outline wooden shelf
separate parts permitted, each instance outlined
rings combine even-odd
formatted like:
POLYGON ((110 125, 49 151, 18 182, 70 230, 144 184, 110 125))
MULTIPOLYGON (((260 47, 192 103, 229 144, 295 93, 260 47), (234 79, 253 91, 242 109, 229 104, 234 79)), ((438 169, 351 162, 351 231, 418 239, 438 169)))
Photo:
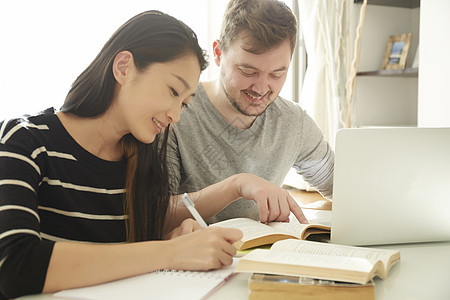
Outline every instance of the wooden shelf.
POLYGON ((418 77, 418 68, 404 68, 406 69, 387 70, 367 71, 359 72, 358 71, 357 76, 376 76, 397 77, 418 77))
MULTIPOLYGON (((411 8, 416 8, 420 6, 420 0, 368 0, 367 4, 375 5, 392 6, 396 7, 411 8)), ((363 0, 354 0, 354 3, 363 3, 363 0)))

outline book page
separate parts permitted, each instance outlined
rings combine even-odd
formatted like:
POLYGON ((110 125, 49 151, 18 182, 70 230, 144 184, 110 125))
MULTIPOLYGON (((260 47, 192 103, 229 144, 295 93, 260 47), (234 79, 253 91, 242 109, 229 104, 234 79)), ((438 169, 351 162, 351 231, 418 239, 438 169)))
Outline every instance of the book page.
POLYGON ((215 226, 240 229, 243 233, 242 241, 247 241, 266 236, 270 234, 280 234, 289 235, 301 239, 306 230, 311 230, 311 233, 318 233, 327 232, 331 227, 320 224, 302 224, 297 220, 293 220, 289 223, 285 222, 272 222, 265 224, 255 220, 246 218, 234 218, 213 224, 210 226, 215 226))
POLYGON ((319 256, 312 254, 304 254, 300 255, 297 253, 289 251, 275 251, 263 249, 255 249, 240 260, 252 260, 262 262, 278 264, 283 264, 307 266, 311 267, 324 268, 351 270, 369 273, 375 264, 370 263, 369 260, 362 258, 341 257, 340 259, 336 259, 336 257, 323 255, 319 256))
POLYGON ((270 227, 278 231, 286 232, 299 238, 300 238, 303 232, 309 225, 310 224, 302 224, 297 221, 298 222, 292 221, 288 223, 284 222, 271 222, 267 224, 270 227))
POLYGON ((319 278, 323 279, 365 283, 370 279, 370 275, 375 266, 369 259, 356 257, 340 257, 299 253, 281 250, 277 251, 261 249, 256 249, 245 256, 241 258, 236 269, 236 272, 264 273, 295 276, 301 276, 319 278))
POLYGON ((278 251, 289 251, 298 253, 330 256, 339 257, 355 257, 364 258, 370 260, 373 264, 378 261, 382 261, 385 269, 387 269, 389 258, 399 252, 395 250, 379 249, 360 247, 355 247, 342 245, 323 243, 290 239, 277 242, 271 247, 271 250, 278 251))
POLYGON ((295 219, 288 223, 286 222, 271 222, 267 224, 267 225, 276 230, 280 232, 284 232, 294 236, 300 239, 304 239, 308 236, 304 236, 305 230, 311 230, 311 233, 324 233, 328 232, 332 228, 329 226, 317 223, 304 224, 300 223, 297 219, 295 219))
POLYGON ((244 218, 235 218, 216 223, 211 225, 212 226, 224 227, 229 228, 237 228, 243 232, 243 236, 242 241, 247 241, 251 240, 271 234, 284 234, 293 235, 289 231, 277 230, 276 228, 272 228, 258 221, 252 219, 244 218))

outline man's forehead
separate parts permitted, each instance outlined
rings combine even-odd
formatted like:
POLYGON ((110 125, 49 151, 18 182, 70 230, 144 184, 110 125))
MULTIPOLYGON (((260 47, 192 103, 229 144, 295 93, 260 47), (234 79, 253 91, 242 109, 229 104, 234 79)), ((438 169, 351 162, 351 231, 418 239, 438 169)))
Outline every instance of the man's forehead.
POLYGON ((283 71, 288 69, 291 61, 291 54, 288 47, 279 49, 279 48, 269 50, 266 52, 260 54, 256 54, 242 49, 241 48, 237 48, 233 55, 231 60, 234 65, 241 68, 253 69, 268 72, 274 72, 283 71))
POLYGON ((254 54, 264 54, 271 51, 276 50, 284 44, 289 44, 290 54, 291 56, 293 52, 293 49, 290 49, 290 42, 288 38, 282 40, 278 43, 273 45, 265 45, 261 42, 258 42, 252 34, 246 31, 242 31, 232 42, 230 46, 233 47, 238 48, 246 52, 254 54))

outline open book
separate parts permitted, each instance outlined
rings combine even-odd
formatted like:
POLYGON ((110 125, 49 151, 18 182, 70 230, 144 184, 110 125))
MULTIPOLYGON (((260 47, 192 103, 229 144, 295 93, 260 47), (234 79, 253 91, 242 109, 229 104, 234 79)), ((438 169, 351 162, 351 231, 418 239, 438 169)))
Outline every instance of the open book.
POLYGON ((233 245, 239 250, 243 250, 259 246, 271 244, 277 241, 291 238, 295 238, 304 240, 313 234, 326 234, 329 238, 331 227, 326 225, 318 224, 301 224, 296 219, 291 221, 290 223, 282 222, 272 222, 265 224, 255 220, 247 218, 235 218, 211 224, 211 226, 217 226, 229 228, 235 228, 240 229, 243 233, 243 238, 233 245))
POLYGON ((325 243, 290 239, 275 242, 270 249, 256 249, 241 258, 237 265, 236 272, 257 273, 274 274, 292 276, 298 276, 322 279, 365 284, 376 276, 384 279, 394 263, 400 260, 400 252, 396 250, 367 248, 365 247, 356 247, 325 243))

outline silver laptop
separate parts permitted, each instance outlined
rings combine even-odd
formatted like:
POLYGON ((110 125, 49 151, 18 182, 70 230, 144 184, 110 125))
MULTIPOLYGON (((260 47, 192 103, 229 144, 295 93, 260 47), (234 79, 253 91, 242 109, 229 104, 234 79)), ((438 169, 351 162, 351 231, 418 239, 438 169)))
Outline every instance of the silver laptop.
POLYGON ((362 128, 360 129, 343 129, 337 132, 332 217, 331 243, 358 245, 368 245, 444 241, 450 240, 450 128, 362 128))

